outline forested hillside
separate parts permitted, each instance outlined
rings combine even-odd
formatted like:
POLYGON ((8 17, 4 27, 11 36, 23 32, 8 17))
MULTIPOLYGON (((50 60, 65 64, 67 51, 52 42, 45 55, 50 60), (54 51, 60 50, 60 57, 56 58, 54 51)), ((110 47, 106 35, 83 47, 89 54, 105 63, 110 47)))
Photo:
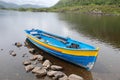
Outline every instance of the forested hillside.
POLYGON ((61 0, 54 6, 59 7, 71 6, 82 5, 116 5, 120 6, 120 0, 61 0))

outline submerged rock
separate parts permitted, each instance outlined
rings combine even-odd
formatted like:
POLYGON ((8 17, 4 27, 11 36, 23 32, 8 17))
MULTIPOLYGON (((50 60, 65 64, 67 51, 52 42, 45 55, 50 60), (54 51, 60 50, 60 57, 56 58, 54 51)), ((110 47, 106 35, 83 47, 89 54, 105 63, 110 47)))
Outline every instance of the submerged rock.
POLYGON ((72 75, 69 75, 68 79, 71 80, 84 80, 82 77, 75 74, 70 74, 72 75))
POLYGON ((25 70, 28 72, 34 69, 34 65, 27 65, 26 67, 25 65, 25 70))
POLYGON ((52 64, 49 60, 45 60, 42 65, 43 65, 43 67, 47 69, 50 68, 51 64, 52 64))
POLYGON ((35 49, 33 48, 29 48, 31 49, 28 49, 30 53, 34 53, 33 54, 35 53, 35 49))
POLYGON ((62 70, 63 68, 63 67, 56 65, 52 65, 51 68, 53 70, 62 70))
POLYGON ((23 45, 19 42, 17 42, 16 41, 15 46, 20 47, 23 45))
POLYGON ((25 65, 30 65, 32 63, 28 60, 26 60, 22 63, 25 65))

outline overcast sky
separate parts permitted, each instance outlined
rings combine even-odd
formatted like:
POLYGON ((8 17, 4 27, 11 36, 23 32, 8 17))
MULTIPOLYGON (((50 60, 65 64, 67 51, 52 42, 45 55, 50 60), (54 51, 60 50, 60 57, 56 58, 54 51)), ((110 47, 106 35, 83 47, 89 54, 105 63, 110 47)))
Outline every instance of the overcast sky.
POLYGON ((60 0, 0 0, 0 1, 9 2, 21 5, 26 4, 40 5, 41 5, 48 6, 46 7, 52 6, 58 2, 60 0))

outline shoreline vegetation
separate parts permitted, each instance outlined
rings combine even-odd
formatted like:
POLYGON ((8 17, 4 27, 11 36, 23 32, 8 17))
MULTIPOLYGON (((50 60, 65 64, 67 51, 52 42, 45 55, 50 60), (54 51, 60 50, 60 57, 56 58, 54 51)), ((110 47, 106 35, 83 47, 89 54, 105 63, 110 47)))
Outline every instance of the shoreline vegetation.
POLYGON ((19 9, 11 8, 0 8, 4 10, 8 10, 23 11, 38 12, 60 12, 64 13, 62 12, 66 13, 64 12, 73 13, 85 13, 90 14, 105 15, 120 15, 120 1, 118 0, 113 0, 115 1, 111 0, 105 0, 107 1, 99 0, 85 0, 87 1, 79 0, 60 0, 55 6, 48 8, 17 8, 19 9))

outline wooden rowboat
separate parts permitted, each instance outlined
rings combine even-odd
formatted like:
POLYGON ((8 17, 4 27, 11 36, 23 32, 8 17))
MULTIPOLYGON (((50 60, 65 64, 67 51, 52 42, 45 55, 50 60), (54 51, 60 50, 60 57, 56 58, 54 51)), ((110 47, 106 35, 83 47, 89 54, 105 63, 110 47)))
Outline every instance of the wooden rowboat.
POLYGON ((98 48, 96 48, 92 46, 82 42, 76 41, 70 38, 66 38, 55 35, 41 30, 35 29, 31 29, 33 30, 25 30, 25 31, 27 35, 28 40, 32 42, 35 45, 41 49, 53 55, 62 59, 70 62, 79 66, 81 66, 87 69, 87 70, 91 70, 93 66, 96 61, 96 60, 98 53, 98 48))

